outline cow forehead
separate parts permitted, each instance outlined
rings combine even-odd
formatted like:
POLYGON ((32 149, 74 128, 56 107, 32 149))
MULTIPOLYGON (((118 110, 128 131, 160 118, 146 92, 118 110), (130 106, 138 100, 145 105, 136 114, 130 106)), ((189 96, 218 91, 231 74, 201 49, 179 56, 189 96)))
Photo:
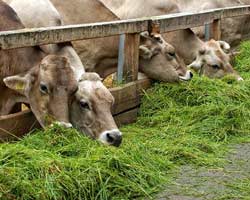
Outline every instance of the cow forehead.
POLYGON ((214 40, 210 40, 212 41, 208 41, 207 44, 208 48, 215 53, 216 56, 222 60, 227 59, 229 59, 229 57, 223 50, 218 42, 214 40))
POLYGON ((208 64, 214 65, 219 63, 220 61, 220 60, 216 53, 214 53, 216 52, 212 50, 208 50, 203 56, 204 61, 208 64))
POLYGON ((206 54, 201 55, 201 56, 204 60, 206 62, 209 64, 227 63, 228 63, 229 58, 223 51, 220 47, 221 46, 213 45, 211 46, 207 46, 205 53, 206 54))
POLYGON ((114 100, 112 95, 109 90, 105 87, 101 81, 96 81, 84 80, 86 81, 81 81, 79 84, 79 88, 77 93, 78 97, 87 99, 91 100, 95 100, 113 102, 114 100))
POLYGON ((70 65, 68 61, 65 57, 55 56, 49 56, 43 60, 42 61, 40 65, 40 79, 43 80, 47 80, 46 82, 54 83, 58 85, 62 85, 66 86, 70 84, 77 84, 76 80, 74 76, 74 72, 70 65))

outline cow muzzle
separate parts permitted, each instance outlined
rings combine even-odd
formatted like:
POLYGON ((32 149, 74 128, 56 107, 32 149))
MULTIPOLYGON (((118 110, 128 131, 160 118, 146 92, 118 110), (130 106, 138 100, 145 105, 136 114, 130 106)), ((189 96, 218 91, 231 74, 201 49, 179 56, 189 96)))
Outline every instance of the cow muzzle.
POLYGON ((188 81, 192 79, 193 75, 193 73, 189 70, 188 70, 185 75, 186 76, 179 76, 179 79, 183 81, 188 81))
MULTIPOLYGON (((61 126, 65 128, 72 128, 73 127, 71 123, 61 122, 58 121, 54 123, 55 124, 61 126)), ((53 124, 51 125, 53 126, 53 124)))
POLYGON ((100 134, 102 135, 100 135, 98 140, 103 143, 109 145, 116 146, 114 147, 119 147, 121 145, 122 141, 122 134, 118 129, 114 129, 112 130, 106 131, 102 133, 100 134))

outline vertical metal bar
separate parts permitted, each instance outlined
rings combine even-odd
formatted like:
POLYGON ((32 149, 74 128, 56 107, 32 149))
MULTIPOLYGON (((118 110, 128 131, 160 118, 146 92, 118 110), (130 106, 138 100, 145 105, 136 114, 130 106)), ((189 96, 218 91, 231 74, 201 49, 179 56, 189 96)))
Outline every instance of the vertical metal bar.
POLYGON ((123 70, 125 59, 125 55, 124 51, 125 53, 124 47, 125 49, 125 34, 121 34, 123 35, 120 35, 119 40, 119 46, 118 61, 117 77, 117 80, 118 84, 122 83, 123 79, 123 70))
POLYGON ((211 24, 207 23, 205 25, 205 41, 209 41, 210 37, 210 25, 211 24))

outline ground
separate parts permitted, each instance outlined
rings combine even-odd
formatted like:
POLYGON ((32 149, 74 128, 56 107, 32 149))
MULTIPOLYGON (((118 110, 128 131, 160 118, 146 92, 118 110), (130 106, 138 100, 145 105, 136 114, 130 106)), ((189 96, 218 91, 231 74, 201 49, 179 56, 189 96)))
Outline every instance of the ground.
POLYGON ((218 168, 210 167, 203 167, 197 168, 193 166, 189 165, 183 166, 176 177, 175 182, 166 186, 167 189, 156 197, 157 200, 223 200, 245 200, 250 199, 250 143, 244 144, 239 144, 231 148, 230 152, 227 157, 227 164, 218 168))

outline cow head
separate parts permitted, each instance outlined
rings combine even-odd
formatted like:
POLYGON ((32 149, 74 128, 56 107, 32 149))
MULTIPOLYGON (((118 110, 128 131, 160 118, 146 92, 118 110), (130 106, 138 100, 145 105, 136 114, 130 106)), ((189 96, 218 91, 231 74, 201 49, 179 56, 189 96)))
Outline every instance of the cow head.
POLYGON ((235 71, 230 63, 230 57, 229 53, 230 49, 230 45, 227 43, 223 41, 216 41, 212 39, 204 44, 204 48, 200 49, 194 62, 189 65, 190 68, 200 73, 200 75, 204 75, 210 78, 221 78, 225 76, 226 75, 233 75, 238 80, 243 80, 235 71))
POLYGON ((70 107, 70 115, 71 121, 74 127, 90 136, 91 137, 100 141, 105 144, 116 146, 118 147, 121 143, 122 139, 122 135, 120 131, 119 131, 111 113, 111 108, 114 102, 114 98, 110 92, 103 84, 98 74, 94 73, 84 73, 79 83, 79 87, 77 91, 70 107))
POLYGON ((146 32, 141 34, 140 51, 140 69, 150 78, 167 82, 176 82, 180 80, 190 80, 193 76, 191 72, 187 68, 183 61, 179 58, 175 51, 174 47, 166 42, 160 34, 154 34, 150 35, 146 32))
POLYGON ((78 84, 75 78, 74 73, 69 63, 67 58, 53 55, 50 55, 45 57, 37 67, 33 67, 31 70, 24 74, 12 76, 5 78, 4 81, 7 87, 16 91, 21 95, 26 97, 27 101, 30 105, 31 109, 42 126, 44 127, 53 123, 56 122, 65 126, 70 127, 68 109, 69 99, 74 93, 77 89, 78 84))

